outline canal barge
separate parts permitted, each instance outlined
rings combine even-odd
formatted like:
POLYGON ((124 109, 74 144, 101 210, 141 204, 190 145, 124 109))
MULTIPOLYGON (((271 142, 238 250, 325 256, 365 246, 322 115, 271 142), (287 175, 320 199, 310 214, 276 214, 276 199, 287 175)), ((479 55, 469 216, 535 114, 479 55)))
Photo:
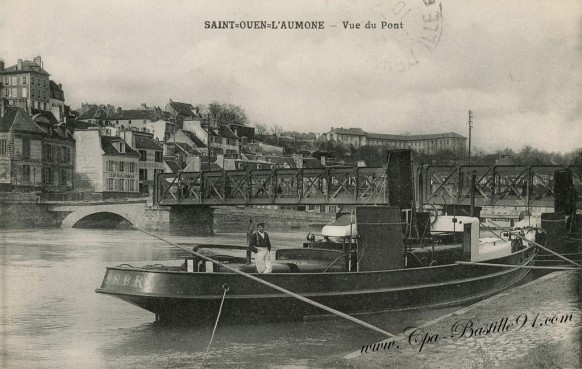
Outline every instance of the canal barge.
POLYGON ((192 250, 195 256, 187 257, 182 264, 171 266, 135 267, 124 265, 108 268, 100 288, 96 292, 116 297, 153 313, 157 320, 167 322, 214 322, 222 302, 223 319, 238 321, 300 320, 324 314, 319 308, 246 277, 245 273, 342 312, 353 315, 416 308, 424 308, 459 304, 487 297, 513 286, 525 277, 533 263, 535 252, 534 246, 520 238, 506 239, 479 239, 479 219, 470 217, 440 217, 445 229, 440 231, 422 224, 422 213, 418 213, 413 222, 396 206, 361 206, 354 209, 349 227, 342 223, 343 233, 332 225, 319 241, 311 237, 301 247, 274 250, 273 273, 259 275, 254 265, 245 264, 245 248, 228 246, 196 247, 192 250), (427 231, 412 232, 413 228, 427 231))

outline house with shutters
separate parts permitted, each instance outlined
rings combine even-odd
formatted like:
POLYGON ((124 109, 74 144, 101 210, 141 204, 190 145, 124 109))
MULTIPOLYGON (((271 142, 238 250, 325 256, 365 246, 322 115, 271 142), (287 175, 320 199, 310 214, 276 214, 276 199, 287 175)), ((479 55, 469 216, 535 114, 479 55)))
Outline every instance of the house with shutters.
POLYGON ((139 170, 140 154, 129 145, 122 137, 105 135, 101 126, 84 130, 75 130, 74 135, 78 149, 76 155, 75 165, 77 169, 75 175, 75 188, 80 191, 92 192, 100 194, 105 198, 112 198, 140 196, 139 187, 139 170))
POLYGON ((8 106, 0 99, 0 191, 28 191, 61 192, 73 190, 75 143, 72 137, 62 124, 58 124, 55 117, 50 113, 36 115, 32 118, 22 107, 8 106))

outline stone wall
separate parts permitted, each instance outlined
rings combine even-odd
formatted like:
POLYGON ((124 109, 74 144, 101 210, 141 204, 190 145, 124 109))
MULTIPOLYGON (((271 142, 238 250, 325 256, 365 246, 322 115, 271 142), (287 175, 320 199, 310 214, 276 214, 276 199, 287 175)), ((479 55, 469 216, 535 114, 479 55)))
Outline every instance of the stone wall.
POLYGON ((11 228, 15 229, 24 228, 36 228, 59 227, 61 222, 68 213, 62 212, 52 212, 48 210, 49 206, 31 203, 2 203, 0 206, 0 228, 11 228))
MULTIPOLYGON (((312 213, 290 210, 253 208, 223 207, 214 208, 208 207, 167 207, 145 206, 143 211, 137 216, 136 227, 146 230, 157 231, 170 231, 174 233, 179 233, 183 232, 203 235, 215 233, 229 233, 246 232, 250 217, 256 222, 260 221, 268 223, 268 229, 272 231, 292 231, 322 226, 334 220, 335 214, 312 213)), ((0 228, 15 228, 60 227, 63 220, 70 212, 63 212, 49 211, 50 206, 26 201, 24 202, 0 202, 0 228)))

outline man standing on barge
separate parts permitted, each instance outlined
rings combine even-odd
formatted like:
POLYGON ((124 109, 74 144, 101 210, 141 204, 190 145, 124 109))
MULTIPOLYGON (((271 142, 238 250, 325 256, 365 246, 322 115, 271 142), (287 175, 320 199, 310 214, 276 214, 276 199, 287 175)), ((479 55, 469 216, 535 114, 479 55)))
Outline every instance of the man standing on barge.
POLYGON ((256 253, 255 258, 255 263, 258 273, 272 273, 272 265, 270 255, 271 246, 268 233, 264 231, 265 224, 266 223, 262 222, 257 224, 258 230, 250 237, 249 247, 251 251, 256 253))

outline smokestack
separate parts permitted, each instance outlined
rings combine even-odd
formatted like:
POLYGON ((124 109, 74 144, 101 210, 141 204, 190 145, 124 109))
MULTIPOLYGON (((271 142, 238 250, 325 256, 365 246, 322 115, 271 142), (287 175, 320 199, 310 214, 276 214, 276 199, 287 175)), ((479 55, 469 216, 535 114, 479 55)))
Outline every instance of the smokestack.
POLYGON ((22 59, 18 59, 17 64, 17 70, 22 70, 22 63, 23 63, 22 59))
POLYGON ((34 63, 41 67, 42 67, 42 61, 41 56, 38 56, 33 59, 34 63))

